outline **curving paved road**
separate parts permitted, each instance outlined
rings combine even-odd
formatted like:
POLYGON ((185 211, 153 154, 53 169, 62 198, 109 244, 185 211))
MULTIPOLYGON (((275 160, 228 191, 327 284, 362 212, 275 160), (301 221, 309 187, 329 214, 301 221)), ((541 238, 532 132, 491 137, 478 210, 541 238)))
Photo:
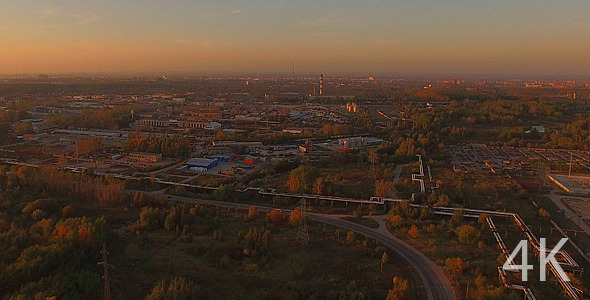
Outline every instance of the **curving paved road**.
POLYGON ((377 229, 372 229, 356 223, 338 219, 325 215, 308 213, 309 217, 317 221, 343 228, 354 231, 361 234, 378 241, 391 250, 396 252, 413 266, 419 274, 424 284, 428 299, 435 300, 457 300, 451 284, 441 268, 416 249, 399 239, 390 234, 384 226, 383 222, 379 222, 381 226, 377 229))
MULTIPOLYGON (((437 265, 416 249, 399 239, 390 234, 385 227, 385 220, 378 220, 380 225, 378 229, 372 229, 356 223, 339 219, 338 216, 315 213, 308 213, 309 218, 324 223, 350 230, 381 242, 385 246, 391 250, 396 252, 412 265, 420 275, 424 284, 428 299, 435 300, 456 300, 456 296, 448 279, 445 275, 441 267, 437 265)), ((196 203, 215 206, 248 210, 251 205, 239 203, 235 203, 173 196, 168 196, 169 200, 188 203, 196 203)), ((269 212, 276 208, 264 206, 256 206, 258 211, 269 212)), ((284 213, 290 213, 291 210, 283 209, 284 213)))

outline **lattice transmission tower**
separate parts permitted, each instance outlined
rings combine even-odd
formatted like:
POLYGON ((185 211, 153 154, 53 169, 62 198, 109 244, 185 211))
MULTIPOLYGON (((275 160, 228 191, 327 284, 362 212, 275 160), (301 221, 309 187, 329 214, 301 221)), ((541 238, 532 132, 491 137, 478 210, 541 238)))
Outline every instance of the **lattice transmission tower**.
POLYGON ((103 277, 104 283, 104 299, 107 300, 111 300, 110 285, 110 281, 108 272, 109 268, 114 268, 113 266, 108 263, 107 258, 108 253, 106 249, 106 245, 107 244, 103 243, 101 253, 102 251, 103 257, 103 261, 98 263, 98 265, 102 265, 104 273, 103 277))
POLYGON ((304 199, 300 201, 299 206, 301 217, 297 233, 297 239, 301 244, 305 246, 309 243, 309 235, 307 221, 306 215, 307 207, 306 200, 304 199))

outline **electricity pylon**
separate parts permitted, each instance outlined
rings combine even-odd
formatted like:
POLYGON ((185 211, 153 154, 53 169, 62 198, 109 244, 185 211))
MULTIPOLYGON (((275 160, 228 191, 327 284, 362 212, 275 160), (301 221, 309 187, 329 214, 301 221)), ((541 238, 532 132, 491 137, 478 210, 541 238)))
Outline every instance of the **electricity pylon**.
POLYGON ((307 209, 306 200, 304 199, 300 201, 300 221, 297 233, 297 240, 304 246, 308 244, 309 240, 309 235, 307 223, 306 218, 306 211, 307 209))
POLYGON ((112 265, 108 264, 107 259, 108 252, 107 252, 105 243, 103 243, 101 253, 102 251, 103 257, 103 261, 98 263, 98 265, 102 265, 104 270, 103 281, 104 279, 104 299, 107 300, 111 300, 110 287, 110 281, 108 273, 108 269, 110 268, 114 268, 112 265))

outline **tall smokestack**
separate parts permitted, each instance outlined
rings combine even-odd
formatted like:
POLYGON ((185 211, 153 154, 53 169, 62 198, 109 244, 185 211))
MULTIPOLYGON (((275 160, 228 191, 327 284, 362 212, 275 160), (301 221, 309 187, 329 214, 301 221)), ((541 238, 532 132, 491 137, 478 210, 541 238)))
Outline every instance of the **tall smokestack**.
POLYGON ((323 96, 323 74, 321 74, 320 77, 319 92, 320 97, 322 94, 323 96))

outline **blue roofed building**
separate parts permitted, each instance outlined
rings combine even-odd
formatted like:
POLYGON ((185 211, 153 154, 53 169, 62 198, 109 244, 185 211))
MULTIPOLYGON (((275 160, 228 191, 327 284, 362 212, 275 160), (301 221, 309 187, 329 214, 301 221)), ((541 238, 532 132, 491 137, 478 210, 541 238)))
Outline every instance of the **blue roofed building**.
POLYGON ((216 159, 202 158, 193 158, 186 163, 186 165, 189 169, 198 168, 209 170, 213 168, 218 165, 218 160, 216 159))

